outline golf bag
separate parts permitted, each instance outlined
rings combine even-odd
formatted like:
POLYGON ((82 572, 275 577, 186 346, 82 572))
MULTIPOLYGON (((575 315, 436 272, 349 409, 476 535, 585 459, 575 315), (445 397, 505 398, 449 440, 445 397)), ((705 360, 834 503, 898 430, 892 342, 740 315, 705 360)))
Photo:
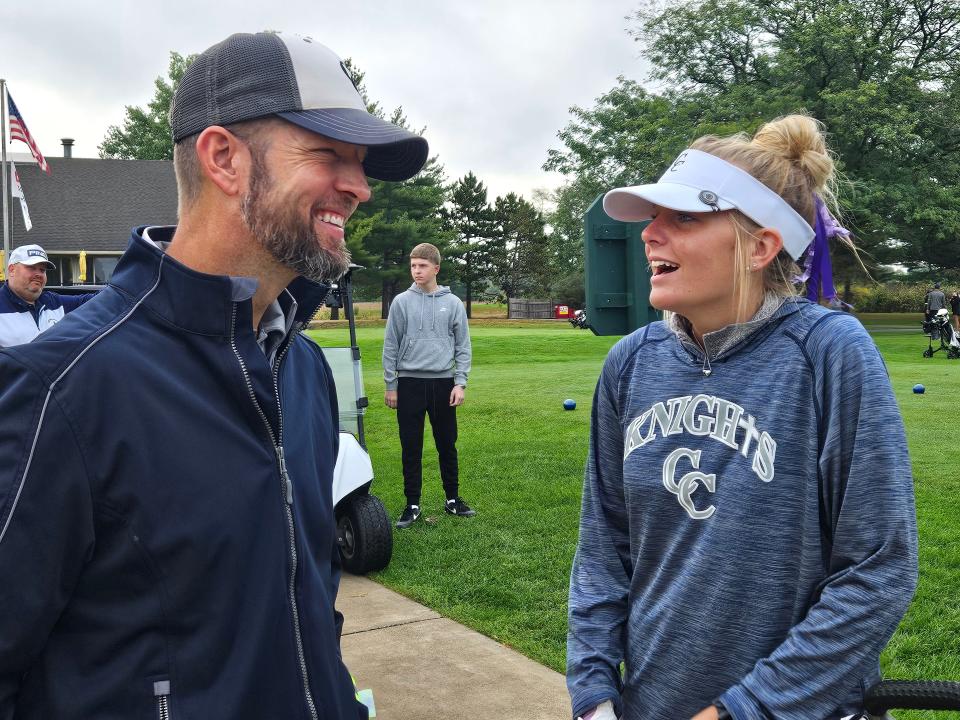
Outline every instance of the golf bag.
POLYGON ((577 329, 588 329, 586 311, 581 309, 582 310, 575 310, 573 314, 569 319, 569 322, 577 329))
POLYGON ((960 358, 960 343, 951 325, 949 315, 946 309, 940 309, 931 319, 923 321, 922 326, 923 331, 929 338, 928 347, 923 353, 923 357, 932 357, 937 351, 945 350, 947 359, 955 359, 960 358), (939 347, 934 348, 933 343, 939 340, 939 347))

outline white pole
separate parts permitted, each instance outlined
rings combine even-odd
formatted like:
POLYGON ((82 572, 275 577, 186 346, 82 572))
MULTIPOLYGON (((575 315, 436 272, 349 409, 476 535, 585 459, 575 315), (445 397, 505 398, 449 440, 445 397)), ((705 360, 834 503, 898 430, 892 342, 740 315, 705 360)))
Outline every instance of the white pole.
POLYGON ((0 77, 0 157, 2 161, 0 165, 2 177, 3 233, 3 245, 4 253, 3 268, 4 276, 10 257, 10 208, 8 203, 10 176, 7 160, 7 130, 8 126, 7 111, 8 107, 6 81, 0 77))

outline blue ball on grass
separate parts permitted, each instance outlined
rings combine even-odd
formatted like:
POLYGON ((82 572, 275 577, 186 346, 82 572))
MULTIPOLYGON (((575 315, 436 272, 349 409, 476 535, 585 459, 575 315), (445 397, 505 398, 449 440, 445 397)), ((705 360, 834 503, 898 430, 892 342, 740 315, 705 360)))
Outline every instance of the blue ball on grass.
POLYGON ((916 384, 913 388, 913 392, 916 394, 923 394, 925 391, 925 386, 921 384, 916 384))
POLYGON ((570 411, 576 409, 576 402, 572 399, 565 399, 563 402, 563 406, 565 410, 570 411))

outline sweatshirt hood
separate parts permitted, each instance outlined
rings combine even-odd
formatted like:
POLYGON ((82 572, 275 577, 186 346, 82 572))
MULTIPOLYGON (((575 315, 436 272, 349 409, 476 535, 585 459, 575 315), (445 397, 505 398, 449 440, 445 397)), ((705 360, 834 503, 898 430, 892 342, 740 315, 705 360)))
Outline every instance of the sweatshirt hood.
POLYGON ((449 294, 451 293, 449 286, 438 286, 436 290, 430 293, 425 293, 414 281, 408 290, 427 297, 438 297, 449 294))

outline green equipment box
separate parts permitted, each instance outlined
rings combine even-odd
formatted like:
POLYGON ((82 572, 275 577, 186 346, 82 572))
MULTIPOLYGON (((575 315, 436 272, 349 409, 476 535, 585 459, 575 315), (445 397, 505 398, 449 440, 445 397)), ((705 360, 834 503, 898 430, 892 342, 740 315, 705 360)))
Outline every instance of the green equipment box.
POLYGON ((587 323, 595 335, 625 335, 660 318, 659 312, 649 305, 650 274, 640 233, 648 222, 629 223, 613 220, 603 211, 601 194, 591 205, 584 216, 585 288, 587 323))

